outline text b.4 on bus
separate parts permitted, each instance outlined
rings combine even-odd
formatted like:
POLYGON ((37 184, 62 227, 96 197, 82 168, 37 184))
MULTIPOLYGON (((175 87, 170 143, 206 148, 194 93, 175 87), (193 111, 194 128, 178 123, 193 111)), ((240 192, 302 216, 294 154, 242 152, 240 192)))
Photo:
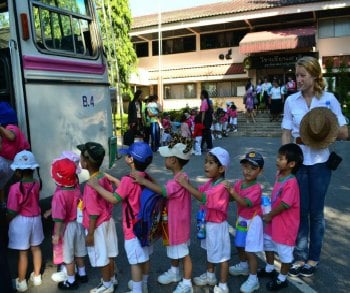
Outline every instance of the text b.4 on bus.
POLYGON ((88 102, 88 97, 86 96, 82 96, 82 99, 83 107, 87 107, 91 106, 94 107, 94 98, 92 95, 91 97, 89 101, 88 102))

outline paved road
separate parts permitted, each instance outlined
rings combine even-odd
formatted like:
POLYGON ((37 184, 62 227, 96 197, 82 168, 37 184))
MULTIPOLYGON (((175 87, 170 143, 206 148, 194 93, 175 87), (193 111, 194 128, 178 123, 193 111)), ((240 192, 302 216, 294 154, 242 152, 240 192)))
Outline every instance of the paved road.
MULTIPOLYGON (((348 264, 350 257, 349 243, 350 227, 347 223, 350 219, 350 154, 349 150, 350 142, 336 142, 336 148, 339 154, 343 157, 343 161, 338 170, 334 172, 326 201, 326 207, 325 211, 327 224, 324 247, 320 266, 314 277, 292 280, 289 287, 283 292, 349 292, 350 282, 348 264)), ((275 158, 280 142, 280 138, 240 137, 234 136, 218 141, 214 141, 215 146, 221 146, 229 150, 231 157, 231 166, 226 178, 234 180, 241 177, 240 171, 239 160, 247 151, 254 149, 260 152, 265 159, 265 168, 260 180, 264 187, 264 192, 269 193, 272 187, 276 170, 275 165, 275 158)), ((151 262, 151 270, 149 282, 149 292, 162 293, 172 292, 177 284, 164 286, 159 284, 156 281, 158 275, 168 269, 169 265, 164 248, 161 244, 157 242, 151 262)), ((58 292, 56 285, 50 278, 55 269, 52 263, 52 255, 50 241, 51 228, 49 223, 45 223, 45 230, 46 238, 43 244, 43 255, 44 261, 43 284, 35 288, 31 286, 29 292, 58 292)), ((121 207, 116 205, 114 214, 119 241, 120 254, 117 259, 119 285, 116 292, 127 292, 127 282, 130 278, 130 270, 123 246, 123 240, 121 228, 121 207)), ((193 276, 197 276, 205 271, 206 256, 205 251, 201 249, 193 231, 190 250, 193 263, 193 276)), ((198 157, 193 156, 189 164, 185 166, 185 170, 189 175, 194 184, 198 184, 206 180, 203 176, 203 166, 204 156, 198 157)), ((148 172, 162 184, 171 176, 169 172, 165 170, 163 158, 156 153, 153 162, 148 172)), ((87 292, 98 283, 100 276, 100 271, 87 265, 90 279, 89 283, 82 285, 77 292, 87 292)), ((127 166, 121 158, 110 172, 114 176, 120 177, 128 172, 127 166)), ((246 279, 242 277, 235 277, 229 276, 229 283, 230 292, 239 292, 240 284, 246 279)), ((16 276, 16 253, 10 250, 9 255, 12 276, 16 276)), ((212 287, 195 287, 193 291, 199 293, 206 292, 212 292, 212 287)), ((230 221, 232 225, 235 212, 234 203, 230 203, 230 221)), ((230 264, 237 263, 238 257, 234 247, 230 264)), ((260 288, 258 292, 268 292, 265 288, 266 280, 260 280, 260 288)), ((194 216, 199 204, 193 199, 193 214, 194 216)), ((193 216, 192 227, 195 227, 195 220, 193 216)), ((262 260, 259 265, 264 265, 262 260)))

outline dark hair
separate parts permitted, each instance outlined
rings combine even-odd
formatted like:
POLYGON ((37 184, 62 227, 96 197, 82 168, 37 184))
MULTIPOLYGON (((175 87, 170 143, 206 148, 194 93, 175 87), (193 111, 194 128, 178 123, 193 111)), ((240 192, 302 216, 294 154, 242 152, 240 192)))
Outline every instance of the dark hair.
POLYGON ((182 114, 180 118, 180 122, 186 122, 187 120, 186 115, 184 114, 182 114))
POLYGON ((134 94, 134 98, 135 102, 137 99, 138 101, 142 93, 142 90, 137 90, 134 94))
POLYGON ((189 161, 190 160, 186 160, 176 157, 175 157, 178 161, 181 166, 182 167, 186 165, 189 161))
POLYGON ((197 114, 195 117, 194 122, 197 123, 201 123, 201 114, 197 114))
MULTIPOLYGON (((219 160, 216 156, 209 152, 208 155, 209 156, 213 158, 215 163, 219 166, 218 167, 222 166, 221 162, 219 160)), ((222 177, 225 178, 225 170, 222 174, 222 177)))
POLYGON ((279 149, 278 151, 279 155, 282 155, 286 157, 288 163, 294 161, 295 163, 295 165, 292 170, 292 174, 296 174, 300 166, 303 162, 303 155, 302 150, 297 144, 293 143, 287 143, 289 144, 282 145, 279 149))
POLYGON ((144 172, 147 168, 152 162, 153 158, 152 156, 151 156, 147 158, 145 162, 141 162, 133 158, 134 165, 136 170, 142 172, 144 172))

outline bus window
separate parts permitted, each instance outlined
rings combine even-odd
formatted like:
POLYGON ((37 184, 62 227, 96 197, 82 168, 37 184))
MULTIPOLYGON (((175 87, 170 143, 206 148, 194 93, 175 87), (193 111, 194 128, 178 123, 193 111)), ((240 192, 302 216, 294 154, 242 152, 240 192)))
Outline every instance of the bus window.
POLYGON ((7 9, 6 3, 0 3, 0 44, 0 48, 7 48, 10 37, 9 17, 9 15, 7 11, 2 9, 7 9))
POLYGON ((38 1, 32 1, 33 13, 33 21, 35 34, 35 41, 38 48, 42 53, 51 53, 57 55, 79 55, 76 57, 96 57, 97 53, 97 49, 95 29, 92 24, 92 18, 90 15, 88 0, 59 1, 49 0, 42 0, 38 1))

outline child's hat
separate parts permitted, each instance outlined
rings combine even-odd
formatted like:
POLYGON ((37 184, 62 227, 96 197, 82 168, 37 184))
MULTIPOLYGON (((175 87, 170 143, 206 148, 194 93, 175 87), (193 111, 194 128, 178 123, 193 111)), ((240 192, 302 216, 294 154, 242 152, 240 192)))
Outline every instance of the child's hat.
POLYGON ((247 162, 253 165, 258 167, 263 168, 264 164, 264 160, 261 154, 257 152, 253 151, 249 151, 251 152, 246 153, 245 158, 240 161, 241 164, 247 162))
POLYGON ((132 144, 127 148, 121 149, 118 151, 123 155, 128 155, 135 159, 136 160, 144 164, 149 157, 153 157, 153 153, 152 150, 148 144, 144 142, 136 142, 132 144))
POLYGON ((28 169, 35 170, 39 165, 36 161, 34 156, 32 152, 26 150, 20 151, 22 152, 17 153, 10 167, 11 167, 12 170, 26 170, 28 169))
POLYGON ((186 152, 185 151, 187 147, 185 144, 181 143, 177 143, 171 148, 167 146, 160 147, 159 150, 161 156, 164 157, 176 157, 185 160, 189 160, 191 156, 191 150, 186 152))
POLYGON ((215 147, 209 151, 209 155, 210 154, 214 156, 218 159, 222 166, 224 166, 227 171, 227 169, 230 163, 230 157, 228 151, 221 147, 215 147))
POLYGON ((103 160, 105 156, 105 151, 102 145, 98 143, 94 142, 87 142, 87 143, 79 145, 77 147, 82 153, 83 157, 84 157, 90 160, 91 162, 96 163, 102 163, 103 160))
POLYGON ((8 102, 0 102, 0 124, 10 124, 17 123, 17 116, 15 111, 8 102))
POLYGON ((76 164, 71 160, 67 158, 62 158, 64 159, 59 159, 54 161, 51 166, 51 175, 54 180, 56 183, 58 185, 66 187, 71 187, 76 185, 78 181, 76 174, 76 164))

